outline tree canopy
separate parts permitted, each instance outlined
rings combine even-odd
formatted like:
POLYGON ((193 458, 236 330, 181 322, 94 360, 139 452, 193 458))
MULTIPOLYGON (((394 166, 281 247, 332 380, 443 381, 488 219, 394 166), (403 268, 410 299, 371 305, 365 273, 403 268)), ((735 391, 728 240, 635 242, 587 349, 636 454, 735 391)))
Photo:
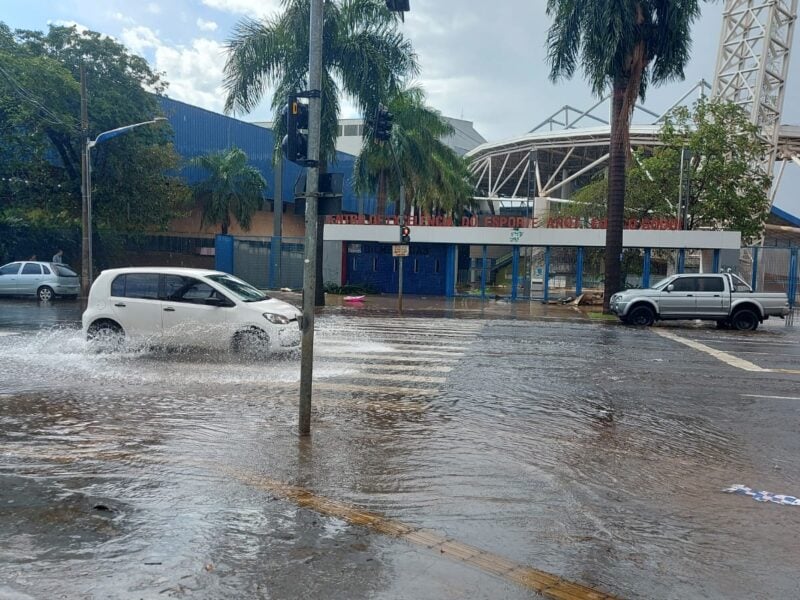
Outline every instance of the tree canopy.
MULTIPOLYGON (((391 92, 401 87, 402 81, 418 72, 417 61, 410 44, 398 29, 398 17, 387 9, 384 0, 325 0, 323 7, 324 30, 323 34, 322 112, 320 157, 323 162, 331 162, 335 157, 335 143, 337 137, 341 95, 350 98, 364 114, 371 114, 391 92)), ((255 108, 269 89, 273 92, 271 102, 273 113, 280 116, 289 94, 308 89, 308 75, 310 0, 285 0, 283 12, 261 21, 246 19, 238 23, 228 44, 228 56, 225 68, 225 86, 228 91, 226 111, 247 113, 255 108)), ((275 122, 276 142, 278 146, 285 133, 285 123, 277 117, 275 122)))
POLYGON ((442 142, 442 138, 453 133, 453 127, 443 119, 439 112, 425 105, 425 95, 420 87, 411 87, 397 91, 388 101, 388 108, 393 116, 392 138, 386 143, 375 141, 370 124, 365 127, 363 148, 354 168, 357 191, 362 194, 378 192, 379 196, 386 191, 393 199, 398 199, 400 183, 392 154, 396 156, 403 181, 406 186, 406 200, 409 206, 425 212, 443 211, 447 213, 459 213, 465 208, 472 207, 474 191, 466 161, 442 142))
MULTIPOLYGON (((752 124, 742 109, 734 104, 700 100, 692 108, 678 107, 666 117, 660 135, 660 145, 647 154, 639 150, 627 173, 626 201, 626 217, 643 219, 649 216, 674 218, 678 216, 681 152, 684 147, 692 153, 689 165, 688 229, 724 229, 741 231, 744 240, 752 241, 761 234, 770 205, 768 191, 771 179, 762 169, 762 159, 767 149, 765 143, 759 136, 758 127, 752 124)), ((576 216, 601 217, 606 213, 605 203, 607 180, 604 176, 578 191, 566 211, 576 216)))
MULTIPOLYGON (((152 119, 160 114, 156 96, 167 86, 143 58, 130 54, 121 44, 97 32, 78 31, 76 27, 50 26, 48 33, 12 29, 0 22, 0 214, 51 226, 76 226, 80 220, 81 195, 80 66, 84 66, 87 76, 89 128, 88 135, 93 139, 103 131, 152 119)), ((96 146, 92 151, 94 215, 96 227, 123 230, 162 228, 185 209, 191 193, 176 175, 180 160, 171 143, 169 127, 165 124, 140 128, 96 146)))
POLYGON ((222 235, 227 234, 233 216, 244 230, 249 230, 252 217, 262 205, 267 184, 257 168, 248 165, 246 153, 237 147, 226 151, 197 157, 190 162, 205 170, 209 175, 194 186, 194 196, 199 201, 202 214, 202 226, 220 224, 222 235))

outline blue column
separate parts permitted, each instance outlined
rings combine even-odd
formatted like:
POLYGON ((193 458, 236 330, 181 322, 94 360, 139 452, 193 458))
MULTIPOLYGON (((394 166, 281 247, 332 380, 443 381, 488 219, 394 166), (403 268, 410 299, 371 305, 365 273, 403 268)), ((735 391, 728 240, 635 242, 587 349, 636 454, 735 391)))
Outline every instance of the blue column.
POLYGON ((276 236, 271 238, 270 251, 269 278, 269 286, 272 290, 281 287, 280 275, 281 259, 282 246, 281 241, 282 238, 276 236))
POLYGON ((445 278, 445 296, 451 298, 455 296, 456 292, 457 268, 457 245, 448 245, 446 253, 445 278))
POLYGON ((577 297, 582 293, 583 277, 584 247, 577 247, 576 266, 576 291, 575 293, 577 297))
POLYGON ((677 269, 679 274, 684 273, 685 267, 685 249, 681 247, 678 251, 678 265, 677 269))
POLYGON ((482 247, 482 256, 481 279, 481 297, 485 299, 486 293, 487 272, 488 256, 488 247, 484 244, 482 247))
POLYGON ((518 295, 519 279, 519 266, 520 250, 519 246, 512 246, 512 279, 511 286, 512 284, 511 299, 516 300, 518 295))
POLYGON ((794 308, 798 289, 798 248, 792 248, 790 252, 790 256, 788 276, 788 281, 789 283, 787 293, 789 300, 790 307, 794 308))
POLYGON ((720 249, 715 249, 713 252, 713 256, 712 269, 713 273, 718 273, 720 269, 720 249))
POLYGON ((543 302, 546 303, 549 301, 549 283, 550 265, 551 247, 547 246, 545 249, 545 263, 544 267, 543 290, 543 295, 544 293, 543 302))
POLYGON ((217 235, 215 238, 215 269, 219 271, 225 272, 230 274, 234 274, 234 238, 229 235, 217 235))
POLYGON ((756 246, 753 250, 753 262, 751 278, 751 287, 754 291, 756 290, 757 282, 759 255, 760 248, 756 246))
POLYGON ((644 251, 643 265, 642 286, 644 288, 650 288, 651 266, 651 258, 652 252, 650 248, 645 248, 644 251))

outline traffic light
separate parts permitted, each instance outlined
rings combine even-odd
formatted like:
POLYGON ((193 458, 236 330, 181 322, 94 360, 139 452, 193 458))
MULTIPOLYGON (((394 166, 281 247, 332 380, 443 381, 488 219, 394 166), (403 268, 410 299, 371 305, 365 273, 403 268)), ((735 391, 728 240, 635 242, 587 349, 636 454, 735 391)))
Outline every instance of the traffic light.
POLYGON ((300 102, 296 95, 290 95, 284 112, 286 121, 286 134, 281 142, 282 150, 287 160, 302 165, 307 161, 308 141, 307 137, 309 116, 308 111, 308 105, 300 102))
POLYGON ((400 241, 402 244, 406 244, 410 243, 410 236, 411 232, 410 227, 404 225, 400 227, 400 241))
POLYGON ((386 5, 388 10, 396 12, 406 12, 410 11, 410 0, 386 0, 386 5))
POLYGON ((373 124, 373 136, 376 141, 390 141, 393 124, 393 116, 384 105, 379 105, 376 112, 373 124))

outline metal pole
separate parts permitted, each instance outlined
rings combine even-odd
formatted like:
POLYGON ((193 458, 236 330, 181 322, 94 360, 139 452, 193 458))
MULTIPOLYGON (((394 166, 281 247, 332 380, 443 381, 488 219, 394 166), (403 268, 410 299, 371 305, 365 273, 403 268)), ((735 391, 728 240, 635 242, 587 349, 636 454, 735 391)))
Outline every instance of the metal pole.
MULTIPOLYGON (((321 107, 321 94, 312 93, 310 98, 309 115, 308 159, 313 162, 307 173, 306 188, 305 229, 305 256, 304 273, 300 396, 298 429, 301 436, 310 436, 310 431, 313 367, 314 321, 317 245, 317 215, 320 143, 321 107)), ((322 60, 323 0, 311 0, 309 50, 309 83, 311 92, 320 92, 322 83, 322 60)))
POLYGON ((88 239, 88 268, 89 286, 91 286, 93 279, 93 222, 92 199, 92 179, 91 156, 91 150, 92 146, 91 142, 87 142, 86 147, 86 157, 87 189, 86 187, 87 209, 88 239))
POLYGON ((88 117, 85 68, 81 64, 80 69, 81 129, 80 138, 81 152, 82 196, 82 224, 81 271, 81 294, 84 299, 88 298, 89 291, 91 286, 89 265, 91 253, 90 248, 89 204, 87 192, 89 188, 87 164, 88 148, 88 117))
MULTIPOLYGON (((399 257, 398 274, 398 311, 401 315, 403 311, 403 287, 404 265, 404 257, 399 257)), ((402 178, 402 174, 400 174, 399 209, 399 223, 401 227, 405 224, 405 186, 402 178)), ((395 159, 395 163, 397 163, 396 158, 395 159)))

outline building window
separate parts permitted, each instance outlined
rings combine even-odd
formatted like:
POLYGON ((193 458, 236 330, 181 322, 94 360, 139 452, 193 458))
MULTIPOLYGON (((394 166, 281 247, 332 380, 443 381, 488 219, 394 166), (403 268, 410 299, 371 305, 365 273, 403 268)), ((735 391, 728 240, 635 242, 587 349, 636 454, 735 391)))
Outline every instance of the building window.
POLYGON ((356 257, 353 257, 352 262, 352 268, 354 271, 357 270, 357 266, 356 257))
POLYGON ((398 269, 399 258, 394 258, 393 261, 393 272, 396 273, 398 269))
POLYGON ((438 274, 439 272, 440 274, 440 263, 439 259, 435 259, 434 266, 434 273, 438 274))
POLYGON ((413 264, 413 271, 414 273, 418 273, 419 271, 419 261, 418 259, 414 259, 413 264))
POLYGON ((372 268, 373 272, 377 272, 378 270, 378 259, 377 257, 373 257, 372 262, 372 268))
POLYGON ((344 125, 343 132, 343 137, 353 137, 359 135, 358 125, 344 125))
POLYGON ((357 126, 357 128, 358 136, 363 137, 364 126, 365 125, 361 124, 357 126))
POLYGON ((343 126, 339 124, 337 132, 338 137, 342 137, 343 135, 343 126))

